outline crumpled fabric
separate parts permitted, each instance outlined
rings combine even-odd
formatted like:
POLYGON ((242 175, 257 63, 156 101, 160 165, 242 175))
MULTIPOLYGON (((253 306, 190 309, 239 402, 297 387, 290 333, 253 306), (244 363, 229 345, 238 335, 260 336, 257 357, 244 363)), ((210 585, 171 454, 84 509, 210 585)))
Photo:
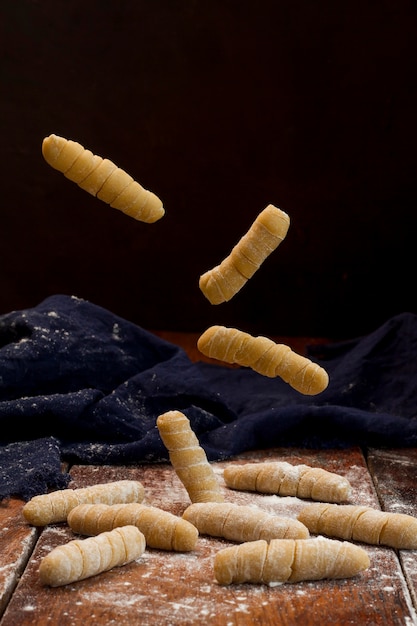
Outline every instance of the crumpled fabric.
POLYGON ((340 448, 349 446, 378 447, 413 447, 417 445, 417 315, 405 312, 391 318, 369 335, 344 342, 309 348, 308 356, 327 370, 330 380, 328 388, 316 396, 303 396, 279 378, 267 378, 248 368, 235 368, 204 362, 191 362, 184 350, 99 306, 74 296, 53 295, 33 308, 0 315, 0 499, 13 496, 25 499, 68 485, 69 475, 61 471, 61 463, 130 465, 168 461, 169 457, 156 426, 157 415, 169 410, 181 410, 187 417, 210 461, 227 459, 246 451, 275 447, 340 448))

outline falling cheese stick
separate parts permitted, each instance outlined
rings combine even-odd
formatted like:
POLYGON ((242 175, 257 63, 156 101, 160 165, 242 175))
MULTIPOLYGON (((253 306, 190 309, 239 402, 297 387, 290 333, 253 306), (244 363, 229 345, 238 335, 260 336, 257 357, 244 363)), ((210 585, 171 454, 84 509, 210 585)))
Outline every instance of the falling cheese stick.
POLYGON ((135 219, 143 222, 152 223, 160 219, 165 213, 161 200, 154 194, 144 188, 122 169, 118 167, 110 160, 94 154, 75 141, 52 134, 43 140, 42 147, 42 153, 46 161, 50 166, 64 174, 68 179, 76 183, 79 187, 115 208, 135 219))
POLYGON ((325 390, 329 382, 328 374, 323 368, 309 359, 293 352, 288 346, 276 343, 270 339, 262 336, 255 337, 237 329, 216 325, 208 328, 198 339, 197 346, 201 353, 211 358, 248 367, 265 376, 272 377, 279 376, 297 391, 306 395, 315 395, 325 390))
POLYGON ((199 287, 211 304, 218 304, 230 300, 245 284, 259 268, 272 251, 276 249, 286 236, 290 221, 289 217, 285 212, 270 203, 257 217, 247 233, 241 239, 232 250, 230 254, 218 265, 201 275, 199 281, 199 287))

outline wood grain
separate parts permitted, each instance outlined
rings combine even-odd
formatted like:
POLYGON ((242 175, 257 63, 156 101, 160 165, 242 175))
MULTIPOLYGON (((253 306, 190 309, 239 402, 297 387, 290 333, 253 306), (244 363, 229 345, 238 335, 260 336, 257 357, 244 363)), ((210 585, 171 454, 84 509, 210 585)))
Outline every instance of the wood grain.
MULTIPOLYGON (((337 581, 323 581, 274 586, 241 584, 224 588, 215 582, 212 567, 215 551, 231 543, 224 540, 200 536, 196 550, 191 553, 171 553, 149 549, 136 562, 64 588, 53 589, 40 585, 38 574, 40 560, 51 548, 75 537, 65 524, 55 524, 44 529, 1 622, 1 626, 59 624, 63 626, 77 626, 86 623, 128 625, 139 623, 144 626, 195 625, 205 621, 216 626, 248 626, 257 623, 264 625, 317 625, 386 624, 399 625, 415 623, 411 598, 395 550, 365 545, 372 561, 369 570, 353 579, 337 581)), ((251 460, 283 460, 293 463, 304 463, 341 473, 352 482, 352 502, 378 506, 378 495, 361 450, 355 449, 315 451, 298 449, 277 449, 244 454, 230 461, 212 464, 228 500, 244 504, 256 504, 266 510, 295 517, 305 502, 297 498, 239 492, 227 489, 222 478, 222 470, 229 463, 241 463, 251 460)), ((180 515, 189 503, 187 493, 169 463, 128 468, 80 466, 72 468, 72 486, 80 487, 110 480, 132 478, 142 481, 146 490, 145 501, 180 515)))
MULTIPOLYGON (((417 448, 409 449, 388 449, 383 450, 373 449, 368 450, 368 466, 375 483, 381 505, 384 510, 417 516, 417 486, 416 482, 417 470, 417 448)), ((417 608, 417 550, 411 551, 400 551, 399 555, 405 578, 408 584, 414 604, 417 608)))
POLYGON ((18 579, 24 568, 36 542, 37 538, 39 534, 39 530, 26 524, 22 515, 22 509, 24 502, 18 499, 11 499, 4 502, 0 505, 0 616, 5 608, 17 583, 18 579))

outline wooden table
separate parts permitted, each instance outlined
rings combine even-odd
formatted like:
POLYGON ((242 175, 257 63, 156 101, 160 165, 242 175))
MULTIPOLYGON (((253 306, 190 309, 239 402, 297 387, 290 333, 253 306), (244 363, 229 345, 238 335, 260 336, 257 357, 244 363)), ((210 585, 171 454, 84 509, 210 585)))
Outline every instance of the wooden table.
MULTIPOLYGON (((221 586, 214 579, 212 564, 215 552, 231 543, 224 540, 200 536, 195 550, 188 553, 178 553, 149 549, 133 563, 64 587, 51 588, 40 585, 38 574, 40 560, 54 547, 75 537, 65 523, 38 529, 29 526, 22 517, 23 501, 12 499, 0 506, 0 626, 51 625, 67 626, 96 625, 190 626, 204 623, 216 626, 283 625, 407 625, 417 624, 417 551, 396 551, 390 548, 361 544, 369 552, 371 567, 354 578, 334 581, 328 580, 274 586, 246 584, 221 586)), ((342 450, 273 449, 246 453, 231 460, 212 464, 228 500, 244 504, 255 504, 271 512, 295 517, 305 502, 297 498, 233 491, 224 486, 222 472, 225 466, 250 460, 281 460, 321 467, 348 477, 353 489, 351 502, 417 516, 417 449, 363 450, 356 448, 342 450)), ((128 467, 73 466, 70 470, 73 488, 130 477, 139 480, 145 485, 147 503, 180 515, 189 503, 188 495, 169 463, 128 467)), ((164 333, 157 333, 184 346, 192 358, 199 358, 195 346, 195 337, 164 333)))

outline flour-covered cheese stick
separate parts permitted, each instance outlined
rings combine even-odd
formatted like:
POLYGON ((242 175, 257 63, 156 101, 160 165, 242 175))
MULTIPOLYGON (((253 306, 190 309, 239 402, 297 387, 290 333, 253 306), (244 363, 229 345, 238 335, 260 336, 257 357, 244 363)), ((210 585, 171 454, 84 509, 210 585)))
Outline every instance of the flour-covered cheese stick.
POLYGON ((383 545, 398 549, 417 549, 417 517, 406 514, 387 512, 367 506, 353 505, 343 505, 319 503, 313 503, 303 508, 297 518, 308 527, 312 533, 350 540, 358 541, 370 544, 383 545))
POLYGON ((161 200, 153 193, 145 189, 127 173, 110 161, 94 154, 75 141, 52 134, 44 139, 42 145, 42 153, 46 161, 50 166, 64 174, 67 178, 76 183, 79 187, 115 208, 139 221, 152 223, 160 219, 165 213, 161 200))
POLYGON ((110 505, 102 504, 82 504, 72 509, 67 518, 68 524, 74 532, 86 535, 96 535, 102 532, 109 531, 117 527, 127 525, 136 525, 144 535, 148 547, 171 551, 190 551, 195 548, 198 537, 198 530, 193 524, 169 512, 153 506, 136 503, 110 505))
POLYGON ((185 487, 192 502, 223 501, 224 499, 219 483, 212 467, 208 461, 205 451, 200 445, 187 417, 179 411, 172 410, 158 416, 157 425, 161 438, 168 451, 171 463, 177 475, 185 487))
POLYGON ((228 547, 216 553, 214 560, 214 572, 216 580, 221 584, 227 585, 233 583, 292 583, 311 580, 350 578, 369 568, 370 562, 368 554, 364 549, 349 542, 318 537, 310 539, 274 539, 269 542, 262 540, 246 542, 236 546, 228 547))
POLYGON ((50 493, 35 496, 23 506, 23 516, 28 523, 37 526, 44 526, 51 523, 66 521, 68 515, 72 508, 83 503, 99 503, 112 504, 117 503, 140 502, 144 499, 145 491, 144 486, 139 481, 129 480, 122 480, 106 483, 98 484, 83 488, 58 490, 50 493))
POLYGON ((283 344, 278 344, 269 338, 260 336, 256 337, 235 328, 214 325, 208 328, 198 339, 197 346, 201 353, 211 358, 248 367, 261 374, 268 377, 280 377, 297 391, 306 395, 315 395, 325 390, 329 382, 328 374, 323 368, 306 357, 299 355, 283 344))
POLYGON ((275 515, 254 506, 248 506, 229 503, 207 502, 203 503, 193 503, 183 512, 183 518, 193 524, 200 533, 239 542, 252 541, 260 539, 268 540, 278 538, 304 539, 309 537, 309 531, 302 523, 289 517, 275 515))
POLYGON ((212 304, 218 304, 230 300, 254 274, 265 260, 278 246, 286 236, 290 224, 289 216, 282 210, 270 204, 259 214, 247 233, 241 239, 232 250, 229 256, 224 259, 221 264, 204 273, 199 280, 199 285, 202 292, 212 304))
POLYGON ((327 502, 343 502, 349 498, 351 491, 350 482, 344 477, 336 473, 302 464, 293 464, 283 461, 272 461, 270 462, 247 463, 231 465, 224 468, 223 475, 226 484, 229 488, 288 496, 292 496, 327 502))
POLYGON ((61 586, 88 578, 111 569, 131 562, 141 556, 145 550, 146 544, 144 536, 136 526, 125 526, 82 540, 74 540, 54 549, 41 560, 39 571, 40 579, 43 584, 54 587, 61 586))

